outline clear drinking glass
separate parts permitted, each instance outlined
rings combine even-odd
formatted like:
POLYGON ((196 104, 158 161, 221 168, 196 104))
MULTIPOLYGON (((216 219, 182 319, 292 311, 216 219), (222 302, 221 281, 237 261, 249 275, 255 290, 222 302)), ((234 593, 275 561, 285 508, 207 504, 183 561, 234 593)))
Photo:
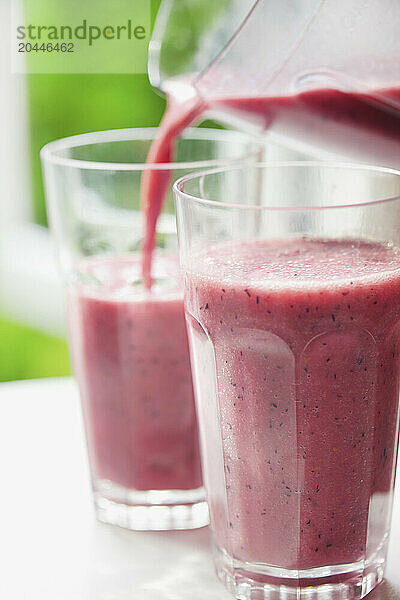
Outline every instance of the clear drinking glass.
POLYGON ((143 228, 140 198, 143 172, 154 170, 175 179, 181 175, 197 169, 253 158, 259 147, 250 137, 235 133, 212 130, 190 130, 177 142, 173 164, 146 164, 146 156, 159 130, 147 128, 92 133, 52 142, 41 150, 50 223, 58 246, 60 263, 67 287, 71 350, 75 373, 80 389, 92 478, 96 514, 100 520, 135 529, 172 529, 200 527, 208 523, 208 511, 204 496, 198 446, 198 437, 183 306, 183 291, 179 275, 175 221, 171 191, 167 194, 164 211, 157 225, 157 246, 153 266, 153 286, 149 292, 141 281, 141 248, 143 228))
POLYGON ((400 172, 369 167, 316 163, 283 163, 221 169, 182 178, 174 185, 181 259, 185 282, 185 302, 203 461, 203 472, 209 505, 217 574, 237 598, 358 598, 367 594, 383 577, 390 525, 398 435, 400 336, 400 172))

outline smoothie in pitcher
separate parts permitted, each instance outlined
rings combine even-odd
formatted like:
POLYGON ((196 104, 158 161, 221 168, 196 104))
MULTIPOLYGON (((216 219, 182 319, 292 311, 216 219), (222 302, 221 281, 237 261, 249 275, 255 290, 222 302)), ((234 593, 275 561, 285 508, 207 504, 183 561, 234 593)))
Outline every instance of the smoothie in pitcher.
POLYGON ((292 569, 306 569, 328 565, 356 564, 377 554, 387 541, 396 451, 400 344, 400 250, 380 243, 349 240, 302 239, 221 243, 183 265, 186 273, 187 311, 203 430, 211 437, 215 415, 219 413, 219 428, 215 435, 215 456, 224 456, 220 466, 210 452, 205 458, 205 476, 217 546, 244 563, 260 563, 292 569), (215 398, 211 400, 209 374, 215 372, 215 398))

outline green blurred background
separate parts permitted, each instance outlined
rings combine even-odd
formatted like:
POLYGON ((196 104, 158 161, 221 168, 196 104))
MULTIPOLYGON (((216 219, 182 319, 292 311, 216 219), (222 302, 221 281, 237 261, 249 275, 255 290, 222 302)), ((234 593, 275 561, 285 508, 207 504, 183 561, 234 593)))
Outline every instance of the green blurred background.
MULTIPOLYGON (((47 225, 39 152, 40 148, 49 141, 66 136, 92 131, 129 127, 151 126, 159 123, 166 102, 151 88, 146 74, 115 75, 111 74, 98 75, 74 74, 31 74, 27 76, 27 108, 29 115, 31 171, 35 221, 41 225, 47 225)), ((0 381, 51 376, 66 375, 70 372, 67 346, 65 340, 54 338, 11 321, 2 316, 0 310, 0 381)), ((161 0, 152 0, 152 17, 153 23, 161 0)))
MULTIPOLYGON (((39 154, 40 148, 50 141, 63 137, 92 131, 130 127, 153 126, 158 124, 165 108, 165 100, 151 87, 146 74, 91 74, 29 74, 27 78, 27 109, 29 117, 29 134, 32 194, 34 205, 34 218, 37 224, 47 226, 46 212, 39 154)), ((66 375, 70 373, 67 345, 65 340, 51 337, 41 332, 11 321, 1 314, 0 304, 0 381, 66 375)), ((188 61, 196 49, 199 34, 231 0, 191 0, 189 15, 188 5, 180 0, 175 0, 173 30, 169 29, 166 35, 171 63, 162 65, 168 71, 184 67, 183 61, 188 61)), ((151 0, 152 25, 162 0, 151 0)), ((35 0, 22 0, 29 3, 35 0)))

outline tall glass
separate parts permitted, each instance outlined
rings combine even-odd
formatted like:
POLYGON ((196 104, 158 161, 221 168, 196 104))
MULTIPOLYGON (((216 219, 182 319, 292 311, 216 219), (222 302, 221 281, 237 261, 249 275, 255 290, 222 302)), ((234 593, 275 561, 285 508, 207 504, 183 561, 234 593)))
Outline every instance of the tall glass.
POLYGON ((164 212, 158 222, 156 250, 153 267, 153 287, 148 292, 141 279, 142 215, 139 208, 143 173, 152 170, 169 175, 172 181, 182 174, 205 167, 253 157, 259 148, 249 137, 234 133, 212 130, 190 130, 177 142, 173 164, 146 164, 146 158, 152 142, 158 134, 158 129, 133 129, 87 134, 54 142, 46 146, 41 153, 51 228, 57 242, 61 267, 67 285, 71 349, 75 373, 80 389, 97 517, 101 520, 134 529, 174 529, 199 527, 208 523, 208 512, 203 490, 187 337, 183 309, 183 291, 179 275, 175 221, 171 190, 167 195, 164 212))
POLYGON ((400 344, 400 172, 366 167, 316 163, 283 163, 221 169, 182 178, 174 185, 182 266, 185 279, 185 302, 201 440, 204 478, 210 508, 217 574, 237 598, 358 598, 366 595, 383 577, 390 525, 398 436, 400 344))

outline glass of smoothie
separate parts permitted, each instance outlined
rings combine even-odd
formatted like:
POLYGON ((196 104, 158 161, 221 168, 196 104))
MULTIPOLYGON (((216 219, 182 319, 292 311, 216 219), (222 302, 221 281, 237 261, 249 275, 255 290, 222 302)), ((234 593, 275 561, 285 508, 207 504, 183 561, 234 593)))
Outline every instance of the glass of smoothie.
POLYGON ((158 134, 158 128, 120 130, 86 134, 50 143, 41 151, 50 225, 58 246, 59 260, 67 288, 70 346, 74 370, 80 391, 91 472, 96 515, 100 520, 133 529, 178 529, 199 527, 208 524, 208 509, 204 497, 187 336, 183 308, 183 294, 178 265, 175 219, 170 182, 183 174, 206 167, 227 165, 236 160, 253 160, 260 147, 247 135, 214 130, 190 130, 179 139, 168 164, 145 163, 151 145, 158 134), (152 203, 165 195, 164 210, 157 222, 151 271, 148 250, 146 261, 142 259, 144 220, 139 206, 147 187, 142 184, 150 172, 153 180, 152 203), (145 262, 149 281, 145 285, 142 274, 145 262))
POLYGON ((369 167, 308 162, 269 164, 221 169, 182 178, 174 185, 182 268, 185 282, 185 303, 202 451, 204 477, 211 516, 216 568, 219 577, 238 599, 281 598, 362 598, 383 578, 390 526, 397 449, 400 370, 400 172, 369 167))

